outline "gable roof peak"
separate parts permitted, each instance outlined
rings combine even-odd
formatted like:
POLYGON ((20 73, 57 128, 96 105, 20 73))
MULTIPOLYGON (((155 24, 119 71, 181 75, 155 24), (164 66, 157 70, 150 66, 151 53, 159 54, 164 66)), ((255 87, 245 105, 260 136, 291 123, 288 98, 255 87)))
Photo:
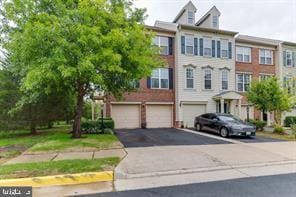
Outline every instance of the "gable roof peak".
POLYGON ((213 14, 213 12, 217 12, 219 17, 221 14, 221 13, 218 8, 214 5, 208 12, 204 15, 196 22, 196 26, 198 26, 202 23, 208 18, 210 14, 213 14))
POLYGON ((173 23, 176 23, 186 10, 186 8, 191 7, 195 10, 192 11, 196 12, 197 10, 197 9, 191 0, 184 6, 183 7, 177 15, 173 21, 173 23))

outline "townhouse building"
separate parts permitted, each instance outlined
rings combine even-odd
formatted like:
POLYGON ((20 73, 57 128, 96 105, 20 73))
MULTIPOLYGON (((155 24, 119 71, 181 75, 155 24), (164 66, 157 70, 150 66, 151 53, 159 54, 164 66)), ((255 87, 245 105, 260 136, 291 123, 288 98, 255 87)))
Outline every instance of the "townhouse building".
POLYGON ((250 119, 262 120, 267 122, 270 126, 274 121, 274 113, 265 111, 260 111, 252 106, 247 100, 245 93, 248 89, 253 79, 254 80, 263 80, 269 77, 277 75, 277 71, 279 67, 279 47, 280 41, 244 35, 237 35, 236 40, 236 91, 243 95, 242 110, 241 118, 244 120, 249 116, 250 119))
MULTIPOLYGON (((244 120, 248 118, 267 121, 269 125, 274 122, 274 114, 270 112, 256 110, 248 101, 245 94, 253 80, 263 80, 271 76, 276 76, 280 78, 283 86, 291 92, 296 85, 291 79, 296 76, 296 43, 287 42, 244 35, 240 35, 236 32, 220 29, 220 11, 214 6, 198 20, 194 19, 197 9, 190 0, 180 11, 172 22, 156 21, 154 26, 146 26, 157 34, 153 43, 160 47, 160 55, 167 63, 166 67, 153 70, 152 75, 146 79, 141 80, 136 91, 124 94, 123 100, 117 101, 111 97, 107 98, 105 110, 106 115, 114 119, 116 128, 146 128, 169 127, 194 127, 194 118, 204 113, 230 113, 244 120)), ((296 116, 296 108, 289 112, 285 112, 284 116, 291 115, 296 116)))
POLYGON ((136 84, 137 88, 134 92, 126 93, 123 95, 123 99, 119 101, 112 97, 108 98, 105 105, 105 112, 107 117, 112 117, 115 123, 115 128, 142 128, 169 127, 174 127, 175 113, 175 104, 174 106, 175 99, 174 82, 175 56, 174 43, 175 33, 174 31, 156 27, 147 26, 146 28, 156 33, 156 37, 154 39, 154 44, 160 47, 160 56, 164 59, 167 64, 165 67, 154 69, 150 77, 141 80, 136 84))

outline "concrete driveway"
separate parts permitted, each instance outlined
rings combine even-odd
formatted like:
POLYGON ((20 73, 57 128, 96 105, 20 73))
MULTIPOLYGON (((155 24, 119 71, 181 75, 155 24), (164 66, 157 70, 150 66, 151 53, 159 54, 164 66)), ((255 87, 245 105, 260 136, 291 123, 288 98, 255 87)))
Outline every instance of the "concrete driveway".
POLYGON ((221 144, 230 144, 231 142, 226 141, 200 135, 172 128, 161 128, 157 129, 139 129, 117 130, 116 134, 121 142, 126 148, 137 147, 165 146, 186 145, 198 145, 221 144))

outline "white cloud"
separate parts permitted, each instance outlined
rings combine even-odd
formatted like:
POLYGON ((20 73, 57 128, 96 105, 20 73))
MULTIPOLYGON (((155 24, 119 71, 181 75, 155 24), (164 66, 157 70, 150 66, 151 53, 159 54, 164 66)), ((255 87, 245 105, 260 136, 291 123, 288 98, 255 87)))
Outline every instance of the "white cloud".
MULTIPOLYGON (((221 29, 237 31, 240 33, 249 35, 296 42, 296 0, 193 0, 193 2, 197 8, 196 18, 198 19, 210 9, 214 4, 221 11, 220 25, 221 29)), ((135 7, 146 7, 147 9, 148 19, 146 20, 146 24, 153 25, 155 20, 172 21, 181 9, 189 0, 135 0, 135 7)))

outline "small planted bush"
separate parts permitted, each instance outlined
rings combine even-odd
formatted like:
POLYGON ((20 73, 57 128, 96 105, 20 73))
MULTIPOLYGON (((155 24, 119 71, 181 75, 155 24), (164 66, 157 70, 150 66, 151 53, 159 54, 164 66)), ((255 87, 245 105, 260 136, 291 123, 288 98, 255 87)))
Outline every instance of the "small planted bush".
MULTIPOLYGON (((113 131, 114 127, 114 121, 110 118, 104 118, 103 121, 103 126, 102 123, 102 119, 94 120, 96 121, 88 120, 83 120, 81 126, 83 132, 88 133, 103 133, 103 128, 109 130, 113 131)), ((112 132, 109 132, 109 134, 112 134, 112 132)))
POLYGON ((284 121, 285 128, 286 127, 291 127, 291 125, 296 124, 296 116, 287 116, 284 121))
POLYGON ((255 126, 257 127, 255 128, 259 131, 263 131, 265 126, 266 126, 267 122, 258 120, 250 120, 249 122, 255 126))
POLYGON ((275 125, 274 128, 274 133, 280 134, 284 134, 284 128, 280 125, 275 125))

